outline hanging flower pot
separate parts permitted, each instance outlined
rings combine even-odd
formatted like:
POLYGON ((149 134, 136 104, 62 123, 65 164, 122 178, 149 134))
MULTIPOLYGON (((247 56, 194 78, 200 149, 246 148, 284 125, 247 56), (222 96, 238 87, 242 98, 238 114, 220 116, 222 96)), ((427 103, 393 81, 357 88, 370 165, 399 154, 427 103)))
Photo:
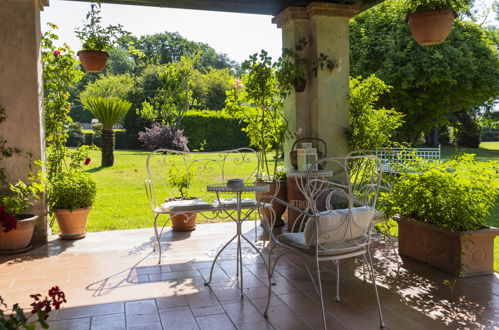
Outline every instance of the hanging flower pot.
POLYGON ((82 50, 77 53, 80 59, 82 65, 84 69, 88 72, 102 72, 104 69, 110 56, 109 53, 103 51, 87 50, 82 50))
POLYGON ((406 21, 413 37, 418 44, 425 46, 438 44, 445 41, 452 28, 453 21, 457 16, 456 11, 448 9, 450 10, 439 10, 416 12, 408 15, 406 21))
POLYGON ((294 79, 293 84, 294 88, 296 92, 302 92, 305 90, 307 82, 306 81, 303 77, 298 77, 294 79))

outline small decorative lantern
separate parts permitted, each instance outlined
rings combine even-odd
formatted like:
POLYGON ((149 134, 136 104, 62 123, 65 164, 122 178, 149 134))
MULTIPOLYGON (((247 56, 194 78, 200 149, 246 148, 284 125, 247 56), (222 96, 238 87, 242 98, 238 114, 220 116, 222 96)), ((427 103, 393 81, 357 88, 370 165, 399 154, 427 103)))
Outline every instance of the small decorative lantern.
MULTIPOLYGON (((301 171, 306 171, 311 167, 313 163, 317 161, 317 149, 312 147, 312 143, 302 143, 302 148, 297 149, 297 156, 298 170, 301 171)), ((317 170, 317 168, 313 169, 311 170, 317 170)))

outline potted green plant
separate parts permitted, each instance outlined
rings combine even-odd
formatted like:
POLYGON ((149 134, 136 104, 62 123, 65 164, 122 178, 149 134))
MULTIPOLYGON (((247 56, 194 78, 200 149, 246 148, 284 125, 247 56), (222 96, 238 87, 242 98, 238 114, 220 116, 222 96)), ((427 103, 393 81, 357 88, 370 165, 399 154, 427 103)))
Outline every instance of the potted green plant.
MULTIPOLYGON (((190 189, 192 184, 191 180, 193 175, 191 171, 184 170, 183 171, 175 167, 171 167, 168 172, 167 180, 168 186, 175 188, 179 192, 180 196, 168 198, 165 202, 173 202, 197 200, 199 198, 190 196, 190 189)), ((170 215, 172 222, 172 231, 195 231, 197 214, 196 212, 185 212, 183 213, 171 213, 170 215)))
POLYGON ((83 26, 75 29, 76 36, 79 38, 82 43, 82 49, 77 54, 79 57, 82 65, 87 72, 101 72, 105 67, 110 56, 107 51, 111 49, 119 38, 129 35, 129 33, 123 29, 122 25, 110 25, 104 28, 101 24, 102 19, 101 14, 101 6, 100 2, 96 1, 91 4, 90 10, 86 16, 86 20, 83 26))
POLYGON ((44 190, 43 175, 41 171, 36 174, 29 174, 29 184, 19 180, 16 184, 8 184, 1 187, 0 192, 2 196, 0 199, 0 253, 7 254, 19 253, 29 249, 36 221, 39 216, 31 214, 25 214, 26 210, 30 207, 37 201, 44 190))
POLYGON ((79 169, 70 169, 58 173, 51 181, 49 187, 49 200, 50 208, 54 211, 60 230, 60 237, 63 239, 80 239, 85 237, 87 219, 96 195, 96 181, 88 174, 79 169))
MULTIPOLYGON (((40 195, 44 190, 44 175, 42 171, 33 172, 28 175, 28 184, 20 180, 15 184, 8 183, 6 169, 0 166, 0 253, 6 254, 19 253, 29 249, 36 221, 38 216, 30 214, 25 214, 26 210, 34 204, 39 199, 40 195)), ((5 139, 0 138, 0 165, 5 159, 17 154, 22 154, 20 149, 8 146, 5 139)), ((5 110, 0 104, 0 124, 7 119, 5 110)), ((41 167, 41 163, 35 163, 36 166, 41 167)))
POLYGON ((439 44, 446 39, 451 30, 453 22, 456 17, 458 12, 466 8, 469 3, 465 0, 407 0, 406 4, 407 8, 407 12, 406 21, 413 36, 417 43, 424 46, 439 44))
POLYGON ((499 233, 499 229, 486 225, 486 219, 499 194, 498 161, 484 162, 475 162, 472 155, 462 155, 454 159, 434 165, 419 164, 416 170, 409 169, 401 173, 394 183, 391 192, 382 196, 382 202, 388 215, 397 215, 399 230, 399 254, 419 260, 451 274, 462 276, 471 276, 493 273, 493 261, 494 239, 499 233))

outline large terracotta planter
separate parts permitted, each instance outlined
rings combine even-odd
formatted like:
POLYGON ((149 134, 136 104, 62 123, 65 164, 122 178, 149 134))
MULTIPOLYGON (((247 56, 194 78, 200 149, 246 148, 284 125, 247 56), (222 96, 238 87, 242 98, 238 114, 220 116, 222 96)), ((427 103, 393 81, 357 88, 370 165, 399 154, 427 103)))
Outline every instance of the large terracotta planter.
MULTIPOLYGON (((278 181, 280 182, 267 182, 261 184, 267 184, 271 187, 268 192, 257 192, 255 195, 256 200, 259 201, 264 196, 274 196, 280 200, 287 201, 287 182, 283 180, 278 181)), ((264 221, 268 221, 268 219, 275 219, 274 227, 283 226, 285 223, 282 217, 286 210, 286 206, 282 204, 276 202, 272 204, 272 211, 265 207, 263 211, 264 221)))
POLYGON ((108 60, 110 56, 107 52, 91 50, 82 50, 77 53, 80 59, 80 61, 84 69, 88 72, 102 72, 106 66, 108 60))
POLYGON ((196 221, 197 213, 192 213, 188 212, 188 213, 175 214, 171 214, 170 216, 172 221, 172 231, 192 231, 196 229, 196 221))
POLYGON ((86 234, 86 226, 89 212, 91 211, 91 207, 86 208, 82 208, 73 210, 64 209, 60 209, 55 211, 55 215, 61 232, 59 236, 63 239, 71 239, 71 240, 84 238, 86 234))
POLYGON ((413 37, 418 44, 425 46, 438 44, 445 41, 452 28, 453 21, 457 16, 456 12, 452 10, 440 10, 438 11, 426 11, 413 13, 408 15, 406 21, 413 37))
POLYGON ((17 222, 17 228, 6 233, 3 231, 4 227, 0 226, 0 254, 11 254, 20 253, 26 251, 30 247, 30 243, 32 238, 35 225, 38 215, 19 215, 17 222))
POLYGON ((454 232, 438 227, 434 225, 402 217, 397 219, 399 227, 399 253, 425 263, 439 269, 451 274, 463 277, 491 274, 494 272, 493 265, 494 239, 499 233, 499 228, 490 227, 475 231, 454 232))

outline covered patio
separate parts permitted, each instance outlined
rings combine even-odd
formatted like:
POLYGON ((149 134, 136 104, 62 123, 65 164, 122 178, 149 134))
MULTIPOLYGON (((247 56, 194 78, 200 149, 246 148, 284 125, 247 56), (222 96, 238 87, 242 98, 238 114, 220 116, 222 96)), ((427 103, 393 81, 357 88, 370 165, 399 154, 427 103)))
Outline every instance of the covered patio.
MULTIPOLYGON (((18 302, 25 306, 29 306, 31 293, 44 292, 56 284, 67 293, 68 303, 50 315, 50 329, 308 329, 317 329, 323 327, 319 298, 304 268, 299 267, 300 260, 281 259, 276 271, 268 320, 263 315, 267 299, 267 291, 264 266, 256 251, 243 244, 244 276, 244 298, 240 297, 235 276, 236 269, 235 242, 224 252, 215 268, 211 287, 204 286, 214 255, 235 229, 234 223, 201 224, 195 232, 183 233, 168 231, 162 236, 164 257, 162 265, 157 265, 157 253, 152 252, 152 229, 89 233, 85 241, 62 241, 53 236, 48 243, 22 255, 0 257, 0 266, 2 294, 6 302, 18 302)), ((499 294, 499 279, 497 275, 458 279, 410 259, 400 259, 390 246, 380 243, 373 246, 375 269, 387 329, 429 329, 452 328, 492 329, 498 326, 499 294)), ((375 329, 379 327, 375 297, 369 280, 363 281, 362 258, 343 262, 341 273, 341 303, 334 302, 335 272, 330 269, 323 270, 323 280, 327 310, 327 321, 330 328, 347 329, 375 329)), ((247 237, 254 237, 253 223, 248 221, 242 227, 247 237)), ((258 227, 258 245, 262 247, 264 236, 263 229, 258 227)))

